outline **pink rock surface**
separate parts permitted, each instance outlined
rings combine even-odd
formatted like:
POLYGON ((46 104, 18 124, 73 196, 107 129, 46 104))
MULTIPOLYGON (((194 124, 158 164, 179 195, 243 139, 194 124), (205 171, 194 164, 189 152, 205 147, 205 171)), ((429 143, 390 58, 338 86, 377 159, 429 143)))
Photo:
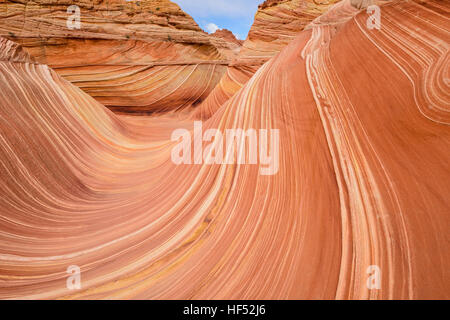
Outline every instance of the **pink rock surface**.
POLYGON ((449 191, 450 125, 448 2, 430 1, 398 1, 381 5, 382 29, 369 30, 366 26, 368 14, 353 2, 343 0, 301 32, 278 55, 266 62, 232 98, 202 124, 207 128, 280 129, 280 166, 277 175, 261 176, 257 165, 175 165, 171 160, 171 134, 175 128, 192 128, 194 123, 172 113, 161 117, 134 117, 116 115, 47 66, 31 62, 16 44, 0 40, 0 220, 0 298, 67 299, 422 299, 450 298, 448 232, 450 224, 449 191), (73 265, 81 267, 82 289, 74 292, 66 289, 67 267, 73 265), (368 267, 375 265, 382 271, 381 290, 370 290, 366 285, 368 267))
POLYGON ((262 65, 277 54, 285 47, 311 22, 323 13, 331 6, 340 0, 325 0, 321 1, 307 0, 270 0, 261 4, 255 16, 255 20, 252 26, 248 36, 242 47, 238 55, 227 68, 226 72, 216 87, 207 98, 197 109, 194 114, 194 118, 207 119, 212 115, 245 84, 262 65))
POLYGON ((201 29, 192 18, 181 10, 178 5, 168 0, 127 1, 123 0, 93 1, 41 1, 3 1, 0 5, 0 35, 23 45, 24 49, 40 62, 48 65, 59 74, 105 105, 118 112, 133 113, 143 113, 164 112, 187 108, 205 99, 218 83, 231 59, 239 52, 240 44, 223 38, 210 36, 201 29), (66 24, 73 12, 66 12, 72 3, 80 7, 81 29, 69 29, 66 24))

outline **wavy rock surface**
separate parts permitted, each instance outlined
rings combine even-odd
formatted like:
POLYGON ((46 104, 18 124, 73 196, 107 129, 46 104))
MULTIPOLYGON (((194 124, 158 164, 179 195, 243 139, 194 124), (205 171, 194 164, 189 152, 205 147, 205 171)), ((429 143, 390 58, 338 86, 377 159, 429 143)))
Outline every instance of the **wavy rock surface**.
MULTIPOLYGON (((192 128, 192 122, 167 117, 136 121, 117 116, 44 65, 0 60, 0 81, 3 97, 0 101, 0 298, 237 299, 368 299, 449 298, 449 191, 450 126, 448 4, 438 1, 402 1, 382 6, 382 30, 367 30, 367 14, 344 0, 298 35, 280 54, 263 65, 235 96, 202 125, 206 128, 280 129, 280 169, 275 176, 260 176, 258 165, 174 165, 170 159, 171 148, 170 134, 174 128, 192 128), (82 290, 71 291, 66 288, 67 267, 73 265, 81 267, 82 290), (381 290, 368 290, 366 269, 375 265, 381 269, 381 290)), ((14 45, 2 40, 2 51, 14 45)))
POLYGON ((35 62, 34 58, 30 56, 27 52, 25 52, 21 46, 13 42, 3 38, 0 38, 0 61, 16 62, 31 63, 35 62))
POLYGON ((212 115, 245 84, 262 65, 281 51, 286 46, 311 22, 326 11, 331 6, 341 0, 325 0, 321 1, 307 0, 268 0, 260 5, 255 16, 255 20, 249 32, 249 34, 237 58, 233 60, 220 82, 195 113, 194 117, 202 119, 207 119, 212 115))
POLYGON ((38 1, 7 1, 0 3, 0 35, 23 45, 25 49, 41 63, 47 64, 62 76, 111 109, 122 112, 161 112, 185 108, 204 100, 222 77, 230 60, 239 52, 240 44, 218 37, 213 37, 203 32, 191 17, 183 12, 177 5, 167 0, 130 1, 121 0, 99 1, 76 1, 81 11, 81 29, 70 30, 67 25, 68 18, 74 13, 67 13, 68 8, 74 1, 58 1, 40 0, 38 1))
POLYGON ((238 40, 230 30, 224 29, 219 29, 211 35, 213 35, 215 37, 221 38, 226 40, 230 42, 236 43, 237 45, 242 46, 244 42, 243 40, 238 40))

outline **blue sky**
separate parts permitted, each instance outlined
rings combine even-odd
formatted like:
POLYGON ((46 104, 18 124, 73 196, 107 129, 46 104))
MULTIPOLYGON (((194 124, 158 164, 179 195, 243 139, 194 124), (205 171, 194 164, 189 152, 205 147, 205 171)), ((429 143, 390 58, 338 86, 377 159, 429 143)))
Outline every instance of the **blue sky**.
POLYGON ((213 32, 218 28, 220 29, 225 28, 232 31, 239 39, 245 39, 252 24, 253 24, 254 16, 257 10, 258 5, 264 1, 262 0, 171 0, 176 3, 187 13, 192 16, 197 23, 207 32, 213 32))

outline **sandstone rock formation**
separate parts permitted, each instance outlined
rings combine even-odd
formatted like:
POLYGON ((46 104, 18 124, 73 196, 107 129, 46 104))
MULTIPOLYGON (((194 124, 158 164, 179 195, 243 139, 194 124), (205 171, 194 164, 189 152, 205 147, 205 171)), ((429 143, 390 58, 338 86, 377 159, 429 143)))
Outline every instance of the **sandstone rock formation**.
POLYGON ((105 105, 116 111, 129 112, 157 112, 174 110, 188 107, 205 99, 223 75, 229 62, 239 51, 239 43, 218 37, 211 37, 200 28, 190 16, 186 14, 173 2, 166 0, 128 1, 122 0, 87 0, 75 2, 80 7, 81 29, 69 29, 67 24, 75 11, 67 11, 74 1, 60 1, 38 0, 36 1, 6 1, 0 4, 0 35, 23 45, 25 49, 41 63, 47 64, 65 78, 105 105))
POLYGON ((212 115, 245 84, 262 65, 282 50, 288 44, 311 22, 323 13, 331 6, 341 0, 326 0, 322 1, 306 0, 267 0, 259 6, 255 19, 248 36, 237 58, 231 63, 221 81, 204 102, 194 114, 194 118, 207 119, 212 115))
POLYGON ((242 50, 235 64, 251 65, 259 67, 282 50, 288 44, 313 20, 327 11, 330 6, 341 0, 327 0, 323 1, 307 0, 268 0, 259 6, 259 10, 255 16, 255 20, 242 50))
POLYGON ((32 63, 16 44, 1 39, 0 84, 2 95, 0 102, 0 298, 143 299, 450 299, 448 230, 449 226, 450 93, 449 80, 449 3, 438 1, 394 1, 381 5, 382 29, 367 29, 368 14, 356 0, 342 0, 300 33, 282 51, 263 65, 239 91, 203 124, 204 129, 280 129, 279 172, 271 176, 260 176, 259 165, 175 165, 171 160, 171 134, 176 127, 192 130, 193 121, 168 116, 136 119, 115 114, 45 65, 32 63), (82 289, 73 291, 66 288, 67 268, 74 265, 81 268, 82 289), (381 287, 373 291, 367 286, 368 270, 374 265, 381 270, 381 287))
POLYGON ((244 42, 243 40, 238 40, 232 32, 226 29, 218 29, 217 31, 212 34, 215 38, 216 37, 227 40, 229 42, 235 43, 240 46, 242 46, 244 42))
POLYGON ((31 63, 35 62, 34 58, 30 56, 27 52, 25 52, 21 46, 16 43, 0 37, 0 61, 16 62, 31 63))

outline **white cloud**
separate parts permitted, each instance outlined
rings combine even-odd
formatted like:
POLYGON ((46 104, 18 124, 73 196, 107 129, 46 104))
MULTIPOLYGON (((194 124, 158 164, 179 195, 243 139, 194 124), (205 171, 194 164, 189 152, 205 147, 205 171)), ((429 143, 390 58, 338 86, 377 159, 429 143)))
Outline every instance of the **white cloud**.
POLYGON ((209 33, 213 33, 217 31, 219 29, 220 29, 216 24, 212 23, 209 23, 205 26, 205 30, 209 33))

